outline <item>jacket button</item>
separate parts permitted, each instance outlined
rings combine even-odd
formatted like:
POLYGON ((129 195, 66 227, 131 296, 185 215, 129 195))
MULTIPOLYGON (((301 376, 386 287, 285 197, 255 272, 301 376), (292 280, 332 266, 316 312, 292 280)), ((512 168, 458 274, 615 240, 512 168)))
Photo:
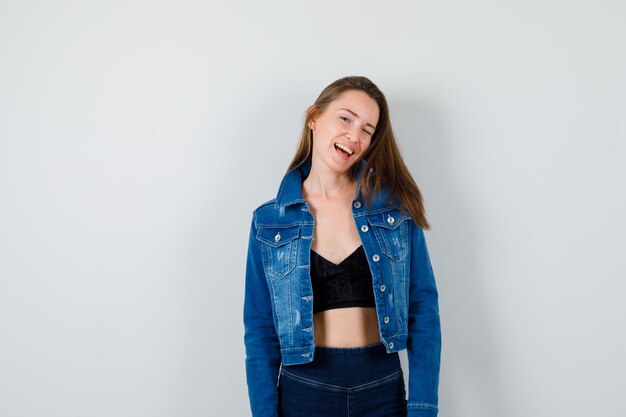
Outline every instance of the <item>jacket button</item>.
POLYGON ((392 349, 393 349, 394 345, 394 343, 392 342, 389 343, 389 348, 392 349))
POLYGON ((390 320, 388 316, 387 315, 384 319, 384 323, 386 324, 389 323, 389 319, 390 320))
POLYGON ((380 258, 378 254, 374 254, 372 257, 372 258, 374 262, 378 262, 380 258))
POLYGON ((361 228, 362 232, 367 232, 369 229, 367 225, 363 225, 361 228))
POLYGON ((386 287, 384 284, 380 286, 380 291, 383 292, 385 291, 386 287))
POLYGON ((357 200, 357 201, 354 202, 354 206, 357 210, 358 209, 361 207, 361 202, 357 200))
POLYGON ((275 242, 279 242, 281 238, 280 233, 277 233, 275 237, 274 238, 275 242))
POLYGON ((394 217, 390 216, 388 216, 387 221, 390 225, 393 224, 395 220, 394 217))

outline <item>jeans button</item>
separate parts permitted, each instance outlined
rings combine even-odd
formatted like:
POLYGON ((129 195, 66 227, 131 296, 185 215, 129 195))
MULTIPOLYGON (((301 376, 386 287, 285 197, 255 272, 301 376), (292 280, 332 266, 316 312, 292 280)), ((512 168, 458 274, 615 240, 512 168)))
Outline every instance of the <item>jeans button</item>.
POLYGON ((393 349, 394 345, 394 343, 392 342, 389 343, 389 348, 392 349, 393 349))
POLYGON ((389 323, 389 319, 390 320, 388 316, 387 315, 384 319, 384 323, 386 324, 389 323))
POLYGON ((385 291, 386 287, 384 284, 380 286, 380 291, 383 292, 385 291))
POLYGON ((380 258, 378 254, 374 254, 372 257, 372 258, 374 262, 378 262, 380 258))
POLYGON ((275 237, 274 238, 275 242, 279 242, 281 238, 280 233, 277 233, 275 237))
POLYGON ((369 229, 367 225, 363 225, 361 228, 362 233, 363 232, 367 232, 369 229))
POLYGON ((354 208, 359 209, 361 206, 361 202, 357 200, 357 201, 354 202, 354 208))

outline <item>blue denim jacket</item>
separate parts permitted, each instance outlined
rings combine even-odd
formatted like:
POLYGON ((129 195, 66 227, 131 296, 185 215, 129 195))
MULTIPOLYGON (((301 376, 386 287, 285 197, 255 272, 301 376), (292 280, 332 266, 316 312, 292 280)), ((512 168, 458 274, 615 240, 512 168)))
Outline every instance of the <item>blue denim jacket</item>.
MULTIPOLYGON (((315 351, 313 317, 313 295, 310 277, 310 251, 314 227, 314 218, 301 194, 301 184, 310 171, 310 160, 299 167, 288 171, 282 181, 276 197, 258 207, 253 214, 248 246, 243 314, 246 374, 252 417, 278 417, 277 383, 280 367, 314 361, 315 351)), ((409 371, 407 408, 409 417, 435 417, 438 412, 438 391, 440 366, 441 336, 437 289, 423 231, 388 193, 379 193, 367 207, 358 189, 352 207, 353 216, 372 272, 374 293, 381 341, 389 353, 407 349, 409 371)), ((360 161, 360 175, 365 161, 360 161)))

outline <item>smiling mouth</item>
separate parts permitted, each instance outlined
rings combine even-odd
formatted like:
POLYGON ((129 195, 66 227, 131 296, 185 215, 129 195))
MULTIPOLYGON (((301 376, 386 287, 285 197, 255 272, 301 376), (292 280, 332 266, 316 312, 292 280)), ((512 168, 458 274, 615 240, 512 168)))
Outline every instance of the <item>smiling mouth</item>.
POLYGON ((354 151, 343 145, 339 143, 336 143, 334 144, 335 148, 336 148, 348 156, 351 156, 354 152, 354 151))

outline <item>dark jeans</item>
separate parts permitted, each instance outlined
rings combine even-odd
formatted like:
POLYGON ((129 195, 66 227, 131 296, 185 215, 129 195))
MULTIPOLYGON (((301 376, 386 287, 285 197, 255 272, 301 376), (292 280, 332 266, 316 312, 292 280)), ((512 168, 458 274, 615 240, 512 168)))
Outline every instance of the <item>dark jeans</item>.
POLYGON ((405 397, 406 393, 402 369, 397 351, 388 355, 383 344, 379 342, 373 345, 351 348, 335 348, 316 346, 313 361, 308 363, 281 367, 278 390, 279 402, 279 416, 284 417, 403 417, 407 415, 405 397))

